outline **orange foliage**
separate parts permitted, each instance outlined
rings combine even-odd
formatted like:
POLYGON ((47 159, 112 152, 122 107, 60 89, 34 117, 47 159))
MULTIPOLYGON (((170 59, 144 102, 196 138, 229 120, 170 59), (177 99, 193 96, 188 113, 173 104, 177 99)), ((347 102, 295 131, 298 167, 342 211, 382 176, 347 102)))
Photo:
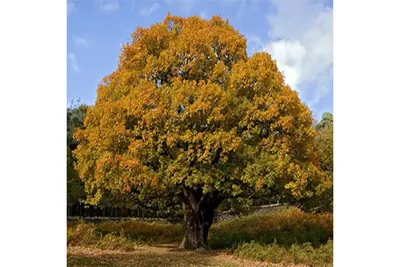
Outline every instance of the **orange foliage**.
POLYGON ((132 35, 132 42, 123 46, 117 70, 104 78, 98 88, 96 104, 88 110, 85 122, 85 129, 76 132, 75 137, 80 143, 74 153, 78 160, 76 167, 81 178, 85 181, 87 193, 93 197, 91 202, 96 203, 105 190, 125 192, 134 187, 144 192, 168 190, 179 191, 180 186, 201 187, 204 193, 217 190, 227 195, 239 195, 249 188, 259 191, 268 188, 300 198, 312 195, 313 189, 322 175, 316 165, 316 156, 313 143, 315 132, 312 127, 311 111, 300 100, 297 93, 284 84, 284 79, 270 55, 264 52, 255 54, 249 58, 246 53, 246 39, 224 20, 216 16, 207 21, 196 16, 185 18, 168 15, 163 22, 147 28, 138 28, 132 35))

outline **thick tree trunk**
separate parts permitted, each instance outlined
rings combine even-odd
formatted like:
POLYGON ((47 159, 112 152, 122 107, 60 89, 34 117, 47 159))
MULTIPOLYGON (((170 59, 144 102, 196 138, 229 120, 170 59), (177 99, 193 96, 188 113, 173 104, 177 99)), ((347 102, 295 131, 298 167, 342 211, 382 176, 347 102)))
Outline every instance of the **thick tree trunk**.
POLYGON ((221 201, 220 199, 208 199, 208 198, 204 201, 195 202, 193 197, 189 200, 185 201, 182 205, 184 212, 184 224, 185 234, 183 239, 179 247, 185 249, 196 249, 200 250, 204 249, 208 249, 208 236, 209 230, 213 222, 215 209, 216 209, 221 201))
POLYGON ((187 208, 185 212, 185 224, 184 226, 185 230, 185 234, 181 244, 179 248, 190 249, 207 249, 208 246, 207 241, 209 227, 204 223, 204 219, 201 212, 196 212, 189 208, 187 208))

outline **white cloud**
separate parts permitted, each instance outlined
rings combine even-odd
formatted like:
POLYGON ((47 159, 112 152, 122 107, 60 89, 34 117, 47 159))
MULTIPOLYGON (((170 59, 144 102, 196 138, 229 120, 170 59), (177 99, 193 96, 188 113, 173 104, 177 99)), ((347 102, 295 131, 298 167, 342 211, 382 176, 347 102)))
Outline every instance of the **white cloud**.
POLYGON ((90 44, 85 38, 81 37, 75 37, 75 43, 76 45, 80 45, 85 47, 89 47, 90 45, 90 44))
POLYGON ((75 54, 71 52, 72 53, 68 53, 68 58, 72 67, 74 71, 78 72, 80 71, 76 57, 76 55, 75 54))
POLYGON ((302 74, 303 68, 307 51, 303 44, 298 40, 290 40, 283 39, 269 43, 263 48, 270 53, 274 59, 276 59, 279 69, 285 73, 285 79, 286 83, 290 85, 294 90, 300 91, 299 87, 302 82, 303 77, 302 74))
POLYGON ((143 16, 148 17, 154 12, 159 9, 160 6, 158 2, 154 3, 150 8, 144 8, 140 10, 140 12, 143 16))
POLYGON ((204 10, 201 12, 200 12, 199 16, 203 19, 207 19, 208 15, 208 13, 206 9, 204 10))
POLYGON ((291 88, 300 92, 300 95, 307 95, 307 99, 313 104, 317 103, 322 98, 327 95, 332 88, 333 43, 333 15, 332 8, 325 6, 323 2, 310 0, 285 1, 277 0, 270 0, 270 2, 275 8, 275 13, 267 15, 269 41, 263 44, 258 37, 250 37, 249 41, 254 43, 263 50, 271 54, 274 59, 276 59, 279 69, 284 72, 286 82, 291 88))
POLYGON ((95 2, 100 11, 100 12, 105 13, 109 13, 115 11, 119 9, 119 5, 118 0, 95 0, 95 2))

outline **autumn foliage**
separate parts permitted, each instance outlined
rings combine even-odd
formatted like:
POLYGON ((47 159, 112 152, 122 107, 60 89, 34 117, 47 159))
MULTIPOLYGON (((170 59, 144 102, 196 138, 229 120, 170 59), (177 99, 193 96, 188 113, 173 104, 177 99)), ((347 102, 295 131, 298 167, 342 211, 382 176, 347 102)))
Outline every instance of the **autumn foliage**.
POLYGON ((207 246, 207 234, 214 215, 214 211, 224 199, 235 197, 249 197, 259 194, 269 197, 278 195, 294 200, 311 197, 324 175, 319 169, 314 143, 315 131, 312 126, 311 111, 300 100, 296 92, 287 86, 274 61, 268 53, 256 53, 250 57, 246 54, 246 39, 227 22, 216 16, 207 21, 196 16, 185 18, 168 15, 163 22, 145 29, 139 27, 132 35, 132 42, 122 48, 117 70, 104 78, 98 88, 96 104, 88 109, 83 129, 76 131, 75 138, 80 142, 74 153, 77 159, 76 168, 85 184, 85 189, 91 203, 97 203, 107 191, 134 196, 140 201, 149 198, 181 203, 185 213, 186 231, 182 246, 186 248, 201 248, 207 246))

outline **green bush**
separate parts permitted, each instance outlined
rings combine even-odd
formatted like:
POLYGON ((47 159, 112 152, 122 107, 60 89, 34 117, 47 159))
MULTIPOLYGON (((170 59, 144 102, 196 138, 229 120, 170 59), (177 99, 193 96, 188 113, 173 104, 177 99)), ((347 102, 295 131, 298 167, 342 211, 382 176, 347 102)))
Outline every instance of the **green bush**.
POLYGON ((333 243, 330 239, 326 244, 322 245, 318 248, 314 248, 309 242, 301 245, 294 244, 287 248, 288 247, 281 246, 275 243, 267 245, 260 244, 253 241, 250 243, 245 243, 238 246, 233 253, 236 256, 247 259, 264 261, 276 263, 280 263, 305 264, 311 266, 333 266, 333 243))

